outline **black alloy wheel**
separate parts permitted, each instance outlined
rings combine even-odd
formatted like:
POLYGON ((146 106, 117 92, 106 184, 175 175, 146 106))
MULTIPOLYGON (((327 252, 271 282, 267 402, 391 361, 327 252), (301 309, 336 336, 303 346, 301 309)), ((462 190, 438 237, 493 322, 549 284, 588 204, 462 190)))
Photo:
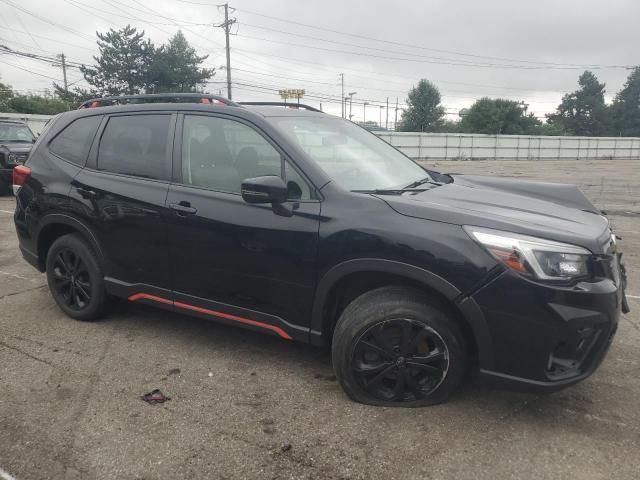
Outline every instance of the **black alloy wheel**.
POLYGON ((369 327, 355 343, 351 365, 356 379, 362 388, 374 397, 384 401, 412 401, 426 398, 445 380, 449 365, 449 352, 441 336, 433 329, 423 323, 407 319, 394 319, 383 321, 369 327))
POLYGON ((458 387, 467 369, 468 358, 466 340, 457 324, 458 320, 449 305, 425 291, 405 286, 395 285, 373 289, 352 300, 342 312, 333 333, 332 350, 332 361, 338 381, 350 398, 365 404, 394 407, 419 407, 433 405, 446 401, 458 387))
POLYGON ((82 310, 87 307, 91 300, 92 289, 90 276, 86 265, 80 256, 69 248, 65 248, 58 251, 53 262, 53 275, 54 283, 53 287, 69 308, 78 311, 82 310))
POLYGON ((46 271, 49 288, 53 297, 61 310, 71 317, 80 320, 96 320, 104 314, 107 308, 107 296, 104 284, 104 276, 100 262, 93 249, 86 240, 78 234, 68 234, 56 239, 48 250, 46 260, 46 271))

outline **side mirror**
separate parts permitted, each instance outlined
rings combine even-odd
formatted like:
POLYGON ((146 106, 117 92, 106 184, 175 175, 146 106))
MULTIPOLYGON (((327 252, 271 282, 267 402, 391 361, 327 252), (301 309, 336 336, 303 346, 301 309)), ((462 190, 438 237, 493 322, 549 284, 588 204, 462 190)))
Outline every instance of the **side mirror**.
POLYGON ((270 175, 245 179, 241 185, 241 191, 242 197, 247 203, 256 204, 264 204, 268 203, 275 204, 280 204, 287 201, 287 186, 281 177, 270 175))

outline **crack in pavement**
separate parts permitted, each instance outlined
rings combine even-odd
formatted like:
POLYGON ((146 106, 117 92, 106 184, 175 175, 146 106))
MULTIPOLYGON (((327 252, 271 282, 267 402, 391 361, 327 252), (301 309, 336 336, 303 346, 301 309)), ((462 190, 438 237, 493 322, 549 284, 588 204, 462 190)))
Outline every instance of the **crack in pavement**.
POLYGON ((47 286, 47 284, 43 284, 38 286, 23 290, 17 292, 13 292, 0 296, 0 300, 4 299, 8 297, 18 295, 24 293, 25 293, 39 289, 47 286))
POLYGON ((32 359, 40 362, 50 366, 56 369, 56 365, 46 360, 42 359, 27 352, 17 347, 8 344, 3 341, 0 340, 0 346, 4 346, 4 347, 14 351, 16 351, 32 359))

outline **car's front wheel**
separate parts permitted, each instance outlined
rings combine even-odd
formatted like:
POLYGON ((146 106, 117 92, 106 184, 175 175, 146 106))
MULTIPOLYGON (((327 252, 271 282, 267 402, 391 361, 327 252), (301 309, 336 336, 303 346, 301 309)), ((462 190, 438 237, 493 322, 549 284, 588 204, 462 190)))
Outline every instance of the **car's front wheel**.
POLYGON ((107 301, 102 270, 95 253, 85 240, 79 234, 68 234, 57 239, 51 246, 47 255, 46 266, 47 281, 52 295, 59 307, 69 316, 76 319, 87 321, 97 319, 105 313, 107 301))
POLYGON ((467 356, 463 337, 453 318, 447 311, 420 291, 403 287, 383 287, 368 292, 355 299, 346 307, 337 323, 333 338, 332 359, 337 378, 346 392, 353 400, 371 405, 416 407, 436 404, 445 401, 458 386, 466 370, 467 356))

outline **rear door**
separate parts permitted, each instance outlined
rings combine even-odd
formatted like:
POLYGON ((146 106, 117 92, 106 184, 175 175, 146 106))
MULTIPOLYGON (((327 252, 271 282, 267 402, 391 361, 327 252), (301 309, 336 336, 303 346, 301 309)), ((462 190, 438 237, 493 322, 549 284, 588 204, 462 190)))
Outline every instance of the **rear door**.
POLYGON ((87 166, 74 179, 70 195, 84 206, 83 216, 92 223, 106 259, 105 274, 110 291, 127 296, 143 292, 156 294, 160 298, 170 300, 171 288, 168 276, 169 269, 166 224, 168 213, 165 208, 171 173, 172 146, 176 115, 169 112, 137 113, 128 113, 106 116, 98 133, 98 140, 94 142, 87 166))
POLYGON ((280 149, 253 125, 238 119, 221 115, 186 114, 179 120, 175 156, 181 156, 181 163, 174 173, 175 180, 169 190, 167 205, 174 209, 169 225, 169 237, 176 306, 271 332, 286 338, 298 336, 306 341, 315 282, 315 265, 321 204, 309 183, 280 149), (290 188, 290 206, 295 208, 292 217, 278 216, 269 205, 252 205, 243 201, 240 192, 241 180, 262 175, 277 175, 285 178, 290 188))

